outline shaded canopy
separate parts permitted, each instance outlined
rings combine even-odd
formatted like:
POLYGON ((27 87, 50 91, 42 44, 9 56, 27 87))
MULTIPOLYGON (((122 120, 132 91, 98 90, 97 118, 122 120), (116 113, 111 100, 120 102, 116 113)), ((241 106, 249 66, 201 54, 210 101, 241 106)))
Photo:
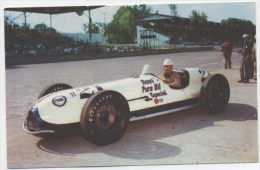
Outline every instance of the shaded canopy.
POLYGON ((246 33, 253 35, 255 34, 256 28, 254 25, 233 24, 224 24, 216 22, 201 20, 193 20, 189 18, 178 17, 178 16, 163 15, 156 13, 144 18, 137 20, 137 25, 145 29, 140 30, 141 39, 145 41, 151 39, 155 39, 151 32, 152 31, 156 32, 165 36, 170 37, 170 42, 174 43, 178 43, 178 41, 194 42, 198 44, 207 43, 207 41, 216 41, 214 42, 223 41, 228 39, 234 42, 239 42, 243 34, 246 33))
POLYGON ((104 6, 75 6, 71 7, 41 7, 23 8, 7 8, 4 10, 8 11, 12 11, 29 12, 35 13, 52 14, 59 14, 64 13, 75 12, 79 15, 82 15, 85 10, 91 10, 97 8, 102 7, 104 6))

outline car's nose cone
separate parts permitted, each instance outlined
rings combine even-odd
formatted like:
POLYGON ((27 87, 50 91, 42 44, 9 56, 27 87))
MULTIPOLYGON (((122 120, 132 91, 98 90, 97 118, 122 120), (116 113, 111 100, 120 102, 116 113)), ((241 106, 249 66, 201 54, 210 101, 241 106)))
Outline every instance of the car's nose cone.
POLYGON ((41 130, 41 126, 40 125, 41 119, 39 115, 38 108, 31 108, 28 113, 27 120, 26 118, 27 122, 27 127, 29 131, 39 131, 41 130))
POLYGON ((33 134, 44 133, 54 133, 54 127, 50 124, 42 120, 39 114, 38 108, 36 107, 34 107, 29 110, 28 115, 25 122, 24 123, 24 131, 27 131, 25 132, 33 134))

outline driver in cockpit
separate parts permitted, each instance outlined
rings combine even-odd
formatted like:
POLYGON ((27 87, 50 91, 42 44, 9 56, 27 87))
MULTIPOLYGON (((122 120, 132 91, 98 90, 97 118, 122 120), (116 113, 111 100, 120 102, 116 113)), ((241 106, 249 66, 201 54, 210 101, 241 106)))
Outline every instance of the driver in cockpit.
POLYGON ((181 79, 180 75, 176 72, 173 71, 173 61, 170 59, 166 59, 163 64, 164 66, 164 73, 159 76, 160 79, 166 83, 172 88, 180 88, 181 86, 181 79))

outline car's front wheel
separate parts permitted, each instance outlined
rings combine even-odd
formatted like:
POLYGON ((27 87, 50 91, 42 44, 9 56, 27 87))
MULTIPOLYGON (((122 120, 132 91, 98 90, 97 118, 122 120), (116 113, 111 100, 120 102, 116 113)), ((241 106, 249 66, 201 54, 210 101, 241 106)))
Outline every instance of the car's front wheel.
POLYGON ((73 88, 69 85, 64 83, 54 83, 56 84, 52 84, 43 89, 40 93, 38 97, 38 99, 42 97, 51 93, 57 92, 63 90, 69 89, 73 88))
POLYGON ((123 96, 117 92, 113 91, 100 91, 89 98, 86 102, 82 110, 81 115, 80 124, 82 133, 85 138, 94 143, 100 145, 104 145, 112 143, 120 139, 124 133, 128 125, 129 119, 129 108, 128 104, 123 96))

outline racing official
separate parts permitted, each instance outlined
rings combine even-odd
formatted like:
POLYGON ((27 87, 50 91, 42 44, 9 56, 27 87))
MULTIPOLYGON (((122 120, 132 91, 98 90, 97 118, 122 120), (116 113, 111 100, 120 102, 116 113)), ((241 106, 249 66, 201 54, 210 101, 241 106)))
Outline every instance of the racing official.
POLYGON ((225 70, 226 69, 228 68, 231 69, 231 60, 232 50, 232 46, 231 42, 227 41, 226 40, 223 44, 222 42, 221 49, 222 53, 223 51, 223 56, 225 70))
POLYGON ((161 80, 168 84, 172 88, 180 88, 181 86, 181 79, 180 75, 176 72, 173 71, 173 61, 170 59, 166 59, 163 64, 164 66, 164 73, 159 76, 161 80))
POLYGON ((243 38, 244 42, 242 49, 238 52, 242 54, 242 57, 240 69, 240 77, 241 79, 237 82, 249 83, 251 62, 252 49, 253 45, 250 41, 250 38, 248 34, 244 34, 242 38, 243 38))
POLYGON ((256 53, 256 35, 255 35, 253 40, 254 44, 253 43, 252 53, 253 67, 253 75, 255 81, 257 78, 257 68, 256 53))

